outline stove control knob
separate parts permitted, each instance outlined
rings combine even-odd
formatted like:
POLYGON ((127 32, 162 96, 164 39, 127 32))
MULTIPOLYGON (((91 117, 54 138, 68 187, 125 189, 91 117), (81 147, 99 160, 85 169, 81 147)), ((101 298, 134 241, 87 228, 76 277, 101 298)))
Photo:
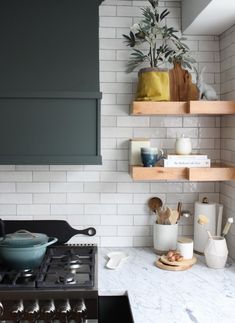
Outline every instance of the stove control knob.
POLYGON ((86 306, 85 303, 83 299, 79 300, 74 304, 74 306, 72 308, 72 312, 77 313, 83 314, 84 313, 85 315, 87 308, 86 310, 86 306))
POLYGON ((46 302, 45 303, 42 307, 41 310, 42 313, 47 314, 51 314, 55 312, 55 305, 53 300, 52 299, 46 302))
POLYGON ((2 302, 0 302, 0 317, 3 316, 4 310, 4 308, 2 302))
POLYGON ((12 306, 11 309, 11 313, 14 314, 18 314, 23 313, 24 309, 23 301, 21 300, 17 301, 15 301, 12 306))
POLYGON ((66 315, 71 311, 71 307, 68 299, 63 301, 62 301, 58 308, 58 312, 61 314, 65 314, 66 315))
POLYGON ((34 300, 29 302, 28 303, 25 307, 25 312, 31 315, 34 315, 38 313, 39 311, 39 305, 38 300, 34 300))

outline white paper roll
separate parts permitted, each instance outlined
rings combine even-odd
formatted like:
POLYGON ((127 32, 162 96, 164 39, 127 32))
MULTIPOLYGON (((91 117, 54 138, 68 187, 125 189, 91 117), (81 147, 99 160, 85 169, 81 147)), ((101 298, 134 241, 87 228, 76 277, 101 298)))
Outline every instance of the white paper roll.
POLYGON ((195 206, 194 225, 194 250, 198 252, 203 253, 208 239, 208 235, 206 231, 207 230, 209 230, 212 235, 216 235, 216 203, 207 203, 195 202, 195 206), (208 224, 202 225, 199 224, 198 221, 200 215, 205 215, 208 219, 208 224))

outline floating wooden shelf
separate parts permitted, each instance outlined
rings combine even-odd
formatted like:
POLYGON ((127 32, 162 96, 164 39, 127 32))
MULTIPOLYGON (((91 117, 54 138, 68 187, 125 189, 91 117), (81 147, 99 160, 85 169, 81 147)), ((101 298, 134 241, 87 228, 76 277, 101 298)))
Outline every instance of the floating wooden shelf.
POLYGON ((199 101, 177 102, 173 101, 165 102, 141 101, 134 101, 131 107, 130 113, 133 115, 183 115, 193 114, 212 115, 226 115, 226 114, 230 115, 235 114, 235 101, 199 101))
POLYGON ((140 181, 145 181, 168 180, 178 180, 201 181, 224 181, 235 180, 235 167, 227 166, 225 165, 215 164, 208 168, 186 168, 164 167, 149 167, 135 166, 131 166, 131 175, 133 180, 140 181))

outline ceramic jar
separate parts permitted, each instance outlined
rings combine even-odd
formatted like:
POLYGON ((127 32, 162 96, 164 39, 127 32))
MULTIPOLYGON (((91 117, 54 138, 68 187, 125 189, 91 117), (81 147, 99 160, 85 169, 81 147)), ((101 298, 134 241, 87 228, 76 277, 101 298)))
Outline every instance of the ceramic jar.
POLYGON ((177 245, 178 233, 178 223, 173 225, 166 225, 154 223, 153 234, 153 239, 154 249, 157 254, 161 255, 167 253, 171 248, 171 250, 175 250, 177 245))
POLYGON ((211 268, 217 269, 224 268, 227 260, 228 252, 226 241, 224 237, 218 236, 213 236, 212 239, 208 239, 204 252, 207 266, 211 268))
POLYGON ((176 154, 181 155, 186 155, 191 154, 192 150, 192 146, 190 138, 187 138, 183 136, 184 137, 177 138, 175 144, 175 148, 176 154))

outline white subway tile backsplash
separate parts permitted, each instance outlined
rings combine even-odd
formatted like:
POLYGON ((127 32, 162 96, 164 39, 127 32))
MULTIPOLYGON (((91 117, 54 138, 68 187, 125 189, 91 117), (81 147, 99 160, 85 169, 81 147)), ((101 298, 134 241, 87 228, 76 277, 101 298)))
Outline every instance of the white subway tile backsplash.
POLYGON ((112 237, 117 235, 117 226, 114 226, 113 224, 109 226, 96 226, 96 235, 102 237, 112 237))
POLYGON ((144 138, 166 138, 167 128, 134 128, 133 131, 133 136, 139 138, 137 137, 144 138))
POLYGON ((101 136, 105 138, 132 138, 132 128, 127 128, 121 127, 117 128, 113 127, 107 127, 102 129, 102 132, 101 136))
MULTIPOLYGON (((127 75, 126 70, 131 51, 124 42, 123 34, 129 33, 130 26, 139 21, 140 7, 147 5, 148 1, 105 0, 100 7, 100 76, 102 96, 101 107, 101 148, 103 163, 99 165, 0 165, 0 215, 5 218, 36 219, 64 219, 77 228, 96 226, 97 236, 89 238, 89 242, 94 242, 102 246, 118 247, 135 246, 152 246, 152 226, 156 217, 149 209, 147 204, 149 197, 158 196, 168 205, 175 208, 180 199, 184 207, 193 211, 194 202, 205 195, 214 200, 221 200, 226 206, 225 211, 226 217, 235 206, 232 196, 234 194, 235 184, 227 183, 219 188, 219 183, 209 182, 134 182, 129 174, 128 145, 129 139, 135 137, 150 138, 151 146, 161 148, 168 153, 175 153, 175 139, 183 134, 192 138, 193 152, 204 153, 214 160, 220 160, 220 147, 224 161, 235 161, 235 138, 233 132, 235 121, 234 116, 222 117, 222 124, 219 117, 211 116, 173 116, 135 117, 129 115, 130 105, 135 98, 138 68, 133 72, 127 75), (222 140, 220 140, 220 125, 222 130, 222 140)), ((200 69, 205 65, 204 81, 213 86, 219 94, 221 81, 221 99, 235 99, 234 71, 235 64, 234 27, 220 37, 210 36, 188 35, 186 42, 192 51, 200 69)), ((161 12, 169 6, 170 14, 166 22, 180 29, 180 1, 160 1, 161 12)), ((188 221, 181 219, 179 230, 180 234, 192 235, 193 217, 188 221)), ((87 243, 87 237, 76 236, 70 241, 87 243)))
POLYGON ((114 72, 100 72, 100 82, 115 82, 116 80, 116 73, 114 72))
POLYGON ((63 216, 70 215, 83 214, 84 210, 84 206, 81 204, 51 204, 51 215, 65 215, 63 216))
POLYGON ((117 161, 117 171, 124 172, 128 173, 129 167, 129 161, 117 161))
POLYGON ((182 127, 182 117, 178 116, 157 116, 155 117, 151 117, 150 120, 150 126, 153 127, 162 127, 160 128, 167 127, 182 127))
POLYGON ((152 193, 139 193, 133 194, 133 203, 136 204, 140 204, 140 203, 148 205, 147 204, 149 199, 155 196, 159 197, 163 202, 166 200, 165 194, 164 194, 160 191, 161 192, 155 191, 152 193))
POLYGON ((100 199, 100 197, 98 193, 67 193, 67 202, 70 203, 99 203, 100 199))
POLYGON ((101 215, 101 225, 115 225, 119 226, 123 225, 127 226, 128 225, 133 225, 133 216, 128 216, 130 215, 123 217, 124 216, 114 215, 101 215))
MULTIPOLYGON (((39 183, 32 182, 28 183, 16 183, 16 191, 22 193, 40 193, 49 192, 49 183, 39 183)), ((0 186, 0 191, 1 189, 1 184, 0 186)))
POLYGON ((198 136, 198 128, 167 128, 167 138, 175 138, 180 137, 184 135, 186 137, 193 138, 197 138, 198 136))
POLYGON ((146 237, 148 236, 143 237, 139 236, 141 237, 133 237, 133 247, 149 247, 153 245, 153 238, 151 237, 146 237))
MULTIPOLYGON (((115 50, 104 49, 100 49, 99 54, 100 61, 115 60, 116 54, 115 50)), ((103 73, 102 71, 101 73, 103 73)))
MULTIPOLYGON (((101 121, 101 126, 104 127, 108 126, 109 127, 113 126, 114 128, 117 124, 117 118, 114 116, 102 116, 101 121)), ((102 142, 102 147, 104 148, 108 148, 104 146, 105 142, 103 140, 102 142)))
POLYGON ((84 183, 84 192, 107 192, 111 193, 112 192, 116 192, 116 183, 107 183, 103 182, 101 183, 93 182, 95 183, 90 182, 92 183, 84 183))
POLYGON ((16 171, 0 171, 0 182, 28 182, 32 181, 32 172, 16 171))
MULTIPOLYGON (((16 171, 48 171, 49 169, 49 165, 16 165, 14 166, 16 171)), ((8 166, 12 167, 11 165, 8 166)))
POLYGON ((50 192, 54 192, 56 193, 63 192, 65 193, 70 192, 83 192, 83 183, 77 182, 79 183, 73 182, 68 183, 64 182, 66 183, 50 183, 50 192))
POLYGON ((102 165, 85 165, 84 168, 85 171, 100 171, 102 175, 103 170, 104 171, 115 171, 117 168, 117 161, 108 160, 104 160, 102 163, 102 165))
POLYGON ((121 83, 119 82, 117 87, 117 83, 113 83, 110 82, 106 83, 102 83, 100 84, 101 90, 102 92, 107 93, 115 93, 113 94, 122 93, 131 93, 132 91, 132 84, 130 83, 121 83))
POLYGON ((124 116, 121 116, 117 117, 117 126, 120 127, 149 127, 149 117, 140 117, 124 116))
POLYGON ((66 203, 66 193, 36 193, 34 194, 33 195, 33 202, 36 204, 49 204, 56 203, 61 204, 66 203))
POLYGON ((50 212, 50 205, 32 204, 30 205, 18 205, 17 208, 17 215, 28 215, 32 216, 39 215, 48 215, 50 212))
POLYGON ((132 236, 130 237, 137 236, 143 237, 145 236, 149 236, 150 234, 150 230, 149 226, 119 226, 117 231, 117 235, 120 236, 126 236, 124 237, 132 236))
POLYGON ((102 28, 102 26, 99 30, 100 39, 106 38, 105 39, 109 38, 111 39, 115 38, 116 34, 116 29, 114 28, 102 28))
POLYGON ((129 110, 129 106, 127 105, 103 105, 102 107, 101 114, 104 115, 110 115, 114 116, 123 115, 128 115, 129 110))
POLYGON ((127 27, 129 28, 132 24, 132 18, 130 17, 110 17, 106 16, 108 17, 100 17, 100 26, 103 27, 127 27))
POLYGON ((84 214, 101 214, 99 215, 106 214, 117 214, 117 208, 115 204, 86 204, 84 208, 84 214))
POLYGON ((183 192, 200 192, 204 193, 211 192, 215 191, 215 186, 214 182, 210 182, 202 183, 196 182, 198 183, 193 182, 187 183, 187 182, 183 184, 183 192))
POLYGON ((141 204, 132 204, 134 205, 128 204, 118 204, 117 209, 118 207, 118 214, 125 215, 142 215, 147 214, 149 213, 149 209, 147 205, 141 204))
POLYGON ((32 204, 32 194, 10 193, 0 193, 0 204, 32 204))
POLYGON ((65 182, 66 180, 66 172, 56 171, 46 171, 48 172, 42 171, 34 171, 33 174, 33 181, 36 182, 65 182))
MULTIPOLYGON (((100 225, 100 216, 95 214, 91 215, 87 215, 83 214, 82 215, 78 214, 76 215, 68 215, 68 221, 72 227, 73 226, 76 227, 77 225, 82 226, 90 226, 92 223, 92 226, 100 225)), ((91 237, 89 237, 89 243, 93 243, 90 240, 91 237)), ((87 244, 87 239, 86 242, 87 244)))
POLYGON ((220 128, 200 128, 199 131, 199 138, 220 138, 220 128))
POLYGON ((114 5, 110 6, 106 5, 104 6, 100 6, 99 8, 99 12, 100 16, 116 16, 116 11, 117 7, 114 5))
POLYGON ((73 171, 75 172, 68 171, 67 174, 67 181, 70 182, 92 182, 99 181, 99 172, 86 172, 88 171, 79 172, 73 171))
POLYGON ((156 216, 152 215, 151 216, 147 214, 145 215, 140 215, 134 216, 134 225, 141 225, 145 226, 146 225, 151 225, 151 227, 156 220, 156 216))
POLYGON ((127 150, 119 149, 104 149, 106 150, 102 150, 102 156, 107 160, 127 160, 128 158, 128 152, 127 150))
POLYGON ((14 183, 0 183, 0 194, 1 192, 4 193, 11 193, 16 191, 16 184, 14 183))
POLYGON ((1 204, 0 207, 0 216, 4 219, 6 219, 6 216, 11 215, 11 216, 14 215, 15 217, 16 213, 16 205, 12 204, 1 204))
POLYGON ((122 193, 127 193, 131 192, 136 193, 143 193, 148 192, 150 188, 150 184, 148 183, 118 183, 117 186, 117 192, 122 193))
POLYGON ((100 244, 101 247, 132 247, 133 245, 133 241, 132 237, 101 237, 100 244))
POLYGON ((183 188, 183 183, 179 182, 174 182, 169 185, 168 183, 156 182, 155 183, 151 183, 151 192, 156 193, 154 194, 163 193, 176 192, 174 193, 182 192, 183 188))
POLYGON ((219 51, 219 41, 214 41, 214 40, 212 41, 208 40, 204 41, 206 40, 200 40, 199 43, 199 50, 202 51, 219 51))
POLYGON ((101 196, 101 200, 100 200, 102 204, 131 204, 133 199, 132 196, 132 194, 123 194, 119 193, 113 194, 109 192, 107 193, 102 193, 101 196))

